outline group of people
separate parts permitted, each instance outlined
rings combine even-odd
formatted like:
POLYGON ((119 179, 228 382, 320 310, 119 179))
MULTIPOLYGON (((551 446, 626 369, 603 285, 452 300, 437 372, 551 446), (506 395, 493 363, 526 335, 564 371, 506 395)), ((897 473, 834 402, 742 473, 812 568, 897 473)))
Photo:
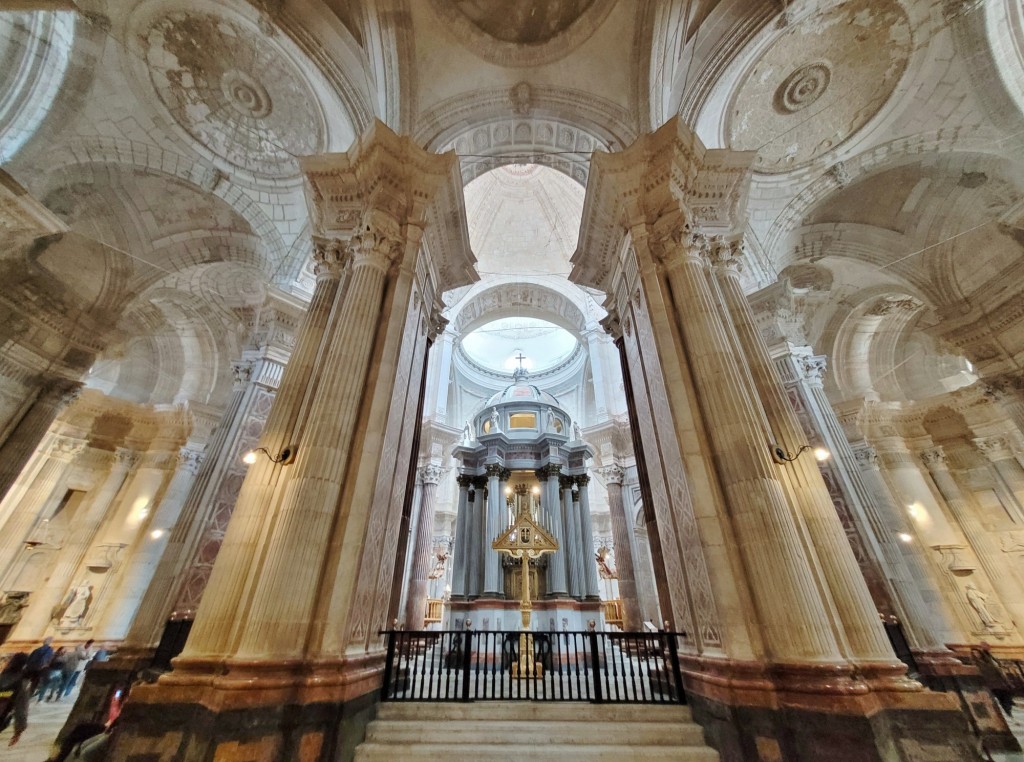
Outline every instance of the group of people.
POLYGON ((98 651, 94 652, 92 640, 69 649, 61 646, 55 650, 52 645, 53 637, 47 637, 40 646, 30 653, 18 652, 10 655, 0 675, 0 730, 4 730, 13 719, 14 733, 8 745, 16 745, 27 727, 30 698, 35 695, 38 702, 59 700, 71 693, 87 663, 94 658, 103 658, 105 652, 98 651))

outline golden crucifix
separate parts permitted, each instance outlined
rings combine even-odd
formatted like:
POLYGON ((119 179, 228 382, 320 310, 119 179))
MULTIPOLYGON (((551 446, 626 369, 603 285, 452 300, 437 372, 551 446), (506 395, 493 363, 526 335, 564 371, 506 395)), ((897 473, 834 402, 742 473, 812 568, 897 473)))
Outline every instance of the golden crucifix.
POLYGON ((513 558, 520 559, 522 566, 521 597, 520 605, 522 622, 522 630, 520 638, 518 663, 512 665, 512 673, 514 677, 521 675, 532 677, 540 676, 540 669, 535 663, 533 653, 533 639, 530 633, 530 623, 532 608, 529 580, 529 561, 559 550, 559 544, 547 531, 533 520, 526 501, 521 501, 515 521, 492 543, 492 549, 509 554, 513 558))

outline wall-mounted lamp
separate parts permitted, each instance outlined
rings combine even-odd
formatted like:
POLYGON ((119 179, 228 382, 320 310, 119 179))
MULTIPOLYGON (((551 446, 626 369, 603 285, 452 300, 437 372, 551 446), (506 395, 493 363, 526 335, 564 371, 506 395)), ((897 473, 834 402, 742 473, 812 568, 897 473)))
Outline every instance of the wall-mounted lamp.
POLYGON ((908 543, 912 542, 913 538, 911 534, 905 532, 901 532, 897 534, 901 542, 908 543))
POLYGON ((773 445, 771 449, 774 460, 778 463, 794 462, 804 451, 812 450, 815 458, 820 462, 824 462, 831 457, 831 453, 826 449, 822 447, 812 447, 809 443, 801 446, 795 454, 791 455, 778 445, 773 445))
POLYGON ((150 532, 150 537, 155 540, 160 538, 165 534, 165 530, 157 528, 150 532))
POLYGON ((261 452, 274 463, 278 463, 284 465, 289 465, 294 461, 297 447, 293 446, 283 448, 276 458, 264 447, 259 447, 245 453, 242 459, 247 465, 251 465, 255 463, 257 459, 257 453, 261 452))

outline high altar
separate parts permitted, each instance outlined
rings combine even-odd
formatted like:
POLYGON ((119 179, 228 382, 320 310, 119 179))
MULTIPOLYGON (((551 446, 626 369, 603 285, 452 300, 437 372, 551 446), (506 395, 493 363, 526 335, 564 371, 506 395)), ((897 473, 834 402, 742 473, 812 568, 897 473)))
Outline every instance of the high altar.
POLYGON ((458 630, 469 625, 476 630, 519 630, 519 600, 522 583, 522 565, 492 548, 492 543, 513 521, 523 509, 557 541, 559 550, 530 562, 529 588, 533 598, 533 630, 585 630, 589 620, 601 620, 598 578, 594 557, 588 490, 587 460, 595 453, 580 437, 579 430, 555 397, 530 383, 527 370, 516 369, 512 385, 490 398, 467 427, 462 443, 452 452, 460 467, 459 496, 450 602, 446 615, 446 626, 458 630))

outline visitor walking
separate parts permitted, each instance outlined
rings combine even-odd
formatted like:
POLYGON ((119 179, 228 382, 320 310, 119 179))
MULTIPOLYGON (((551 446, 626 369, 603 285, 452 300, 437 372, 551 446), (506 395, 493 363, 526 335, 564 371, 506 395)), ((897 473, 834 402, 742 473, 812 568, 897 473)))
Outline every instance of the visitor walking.
POLYGON ((90 639, 83 644, 76 646, 72 654, 69 655, 65 662, 65 670, 66 679, 61 692, 61 698, 67 697, 74 688, 82 672, 86 667, 92 656, 92 646, 94 641, 90 639), (72 665, 69 672, 69 664, 72 665))
POLYGON ((37 693, 37 703, 42 702, 44 698, 50 703, 59 695, 63 682, 63 670, 65 662, 65 647, 60 647, 54 653, 44 677, 40 681, 37 693))
POLYGON ((30 657, 25 652, 17 652, 10 656, 0 676, 0 731, 4 730, 14 720, 14 733, 8 745, 15 746, 27 727, 29 703, 32 688, 26 667, 30 657))
POLYGON ((28 656, 25 668, 26 675, 31 683, 32 692, 36 690, 41 680, 46 674, 53 657, 54 653, 52 646, 53 638, 48 636, 44 639, 42 644, 31 652, 28 656))

